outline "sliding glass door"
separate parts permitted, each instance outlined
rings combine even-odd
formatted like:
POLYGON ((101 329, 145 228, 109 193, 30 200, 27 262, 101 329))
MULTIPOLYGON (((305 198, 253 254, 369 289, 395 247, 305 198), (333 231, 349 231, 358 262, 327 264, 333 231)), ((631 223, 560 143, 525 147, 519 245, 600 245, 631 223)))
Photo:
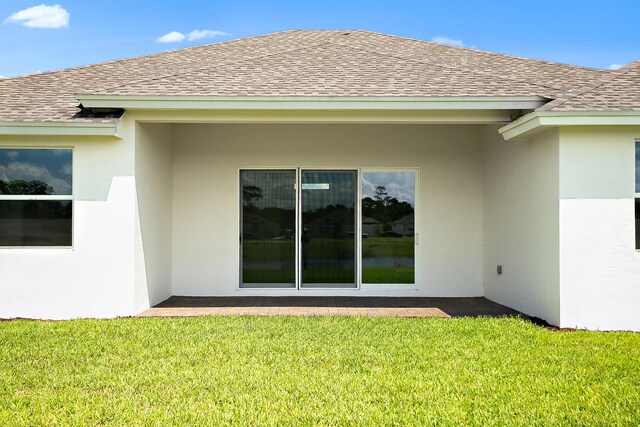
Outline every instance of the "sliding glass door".
POLYGON ((297 202, 296 185, 297 175, 295 170, 242 170, 240 174, 241 197, 242 197, 240 229, 241 253, 241 273, 240 288, 296 288, 296 206, 297 202))
POLYGON ((243 170, 239 173, 242 198, 240 228, 241 273, 240 288, 357 288, 356 271, 356 237, 357 224, 356 211, 358 178, 357 171, 303 170, 243 170))
POLYGON ((285 169, 281 170, 240 170, 241 211, 240 226, 240 288, 291 288, 295 289, 326 288, 357 288, 359 282, 365 285, 416 286, 416 252, 418 240, 415 225, 415 201, 416 170, 366 170, 361 172, 361 181, 356 170, 285 169))
POLYGON ((404 285, 415 285, 415 252, 416 248, 415 213, 415 188, 416 180, 415 171, 387 171, 363 171, 362 176, 362 188, 361 193, 362 203, 361 220, 362 238, 361 279, 363 284, 404 285))
POLYGON ((334 171, 302 170, 301 175, 301 288, 356 288, 356 219, 357 171, 334 171))

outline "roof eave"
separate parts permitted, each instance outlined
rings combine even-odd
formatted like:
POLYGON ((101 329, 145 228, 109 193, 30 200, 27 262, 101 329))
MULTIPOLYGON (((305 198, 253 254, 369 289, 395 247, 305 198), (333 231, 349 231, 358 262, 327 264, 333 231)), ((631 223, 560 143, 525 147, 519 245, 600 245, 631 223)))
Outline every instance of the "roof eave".
POLYGON ((505 140, 527 139, 544 130, 552 127, 567 126, 636 126, 640 125, 640 111, 534 111, 502 127, 498 130, 505 140))
POLYGON ((541 106, 548 102, 547 98, 536 96, 436 97, 416 97, 402 96, 384 97, 362 96, 329 97, 319 96, 258 96, 236 97, 200 96, 185 96, 177 95, 165 96, 143 95, 115 95, 77 94, 77 98, 85 108, 93 109, 112 108, 122 108, 128 110, 322 110, 326 111, 335 110, 532 110, 541 106))
POLYGON ((23 135, 27 136, 32 135, 67 136, 89 136, 112 137, 119 137, 120 120, 112 122, 58 122, 54 121, 48 122, 34 122, 0 121, 0 135, 23 135))

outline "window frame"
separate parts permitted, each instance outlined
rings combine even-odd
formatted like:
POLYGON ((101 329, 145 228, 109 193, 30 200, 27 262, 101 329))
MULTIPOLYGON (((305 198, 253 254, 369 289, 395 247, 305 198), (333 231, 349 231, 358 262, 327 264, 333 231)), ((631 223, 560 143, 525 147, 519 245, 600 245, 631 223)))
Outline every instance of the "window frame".
POLYGON ((0 250, 5 249, 62 249, 73 250, 74 246, 74 236, 75 206, 74 193, 75 179, 73 178, 75 174, 74 147, 68 146, 0 146, 0 150, 71 150, 71 194, 67 195, 8 195, 0 194, 0 201, 69 201, 71 204, 71 241, 70 245, 66 246, 32 245, 20 245, 8 246, 0 245, 0 250))
POLYGON ((420 288, 420 221, 420 167, 364 167, 360 168, 359 199, 358 219, 360 231, 358 237, 359 240, 358 245, 359 276, 360 284, 361 289, 392 290, 419 290, 420 288), (390 283, 365 283, 362 279, 362 249, 363 245, 362 238, 362 178, 365 173, 414 173, 414 209, 416 220, 414 224, 414 284, 390 283))

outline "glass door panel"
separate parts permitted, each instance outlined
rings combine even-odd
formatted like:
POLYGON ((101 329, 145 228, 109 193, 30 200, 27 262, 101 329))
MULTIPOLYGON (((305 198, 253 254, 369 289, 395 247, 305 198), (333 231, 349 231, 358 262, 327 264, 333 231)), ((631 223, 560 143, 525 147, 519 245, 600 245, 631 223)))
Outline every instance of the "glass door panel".
POLYGON ((242 197, 241 216, 241 273, 240 288, 296 288, 296 282, 296 170, 244 170, 239 173, 242 197))
POLYGON ((414 221, 415 201, 415 172, 364 172, 362 176, 362 261, 362 284, 415 284, 415 225, 414 221))
POLYGON ((301 231, 300 244, 301 250, 300 271, 302 288, 356 288, 356 223, 357 171, 320 171, 302 170, 301 175, 301 231))

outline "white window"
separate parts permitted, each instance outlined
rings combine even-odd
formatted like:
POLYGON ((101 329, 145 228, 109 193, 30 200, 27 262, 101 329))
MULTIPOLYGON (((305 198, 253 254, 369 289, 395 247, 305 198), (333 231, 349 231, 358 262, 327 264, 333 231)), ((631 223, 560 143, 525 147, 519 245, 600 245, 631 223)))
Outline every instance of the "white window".
POLYGON ((72 246, 72 149, 0 148, 0 246, 6 247, 35 246, 72 246))

